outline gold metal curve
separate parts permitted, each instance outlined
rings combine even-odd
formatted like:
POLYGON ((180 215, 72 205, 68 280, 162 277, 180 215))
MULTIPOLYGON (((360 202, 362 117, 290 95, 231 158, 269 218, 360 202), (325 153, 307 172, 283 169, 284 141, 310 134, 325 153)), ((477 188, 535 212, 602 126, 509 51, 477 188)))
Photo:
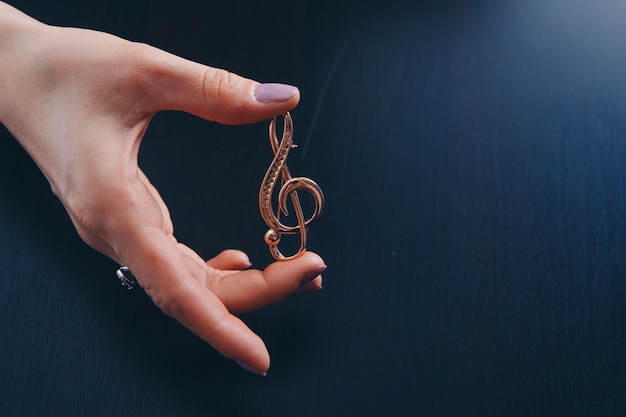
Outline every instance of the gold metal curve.
POLYGON ((284 261, 296 258, 306 250, 308 228, 322 214, 324 206, 324 196, 320 187, 311 179, 304 177, 292 177, 287 166, 286 161, 290 150, 296 146, 293 142, 293 120, 288 112, 283 115, 283 134, 279 142, 276 133, 276 117, 270 122, 269 131, 270 143, 274 154, 274 158, 267 171, 262 182, 259 194, 259 206, 262 217, 269 229, 265 236, 265 241, 269 246, 270 252, 277 261, 284 261), (294 255, 286 256, 279 251, 278 246, 282 234, 300 234, 300 248, 294 255), (300 189, 309 192, 314 199, 315 207, 311 216, 305 218, 298 195, 300 189), (280 212, 288 216, 287 201, 290 197, 298 224, 293 226, 283 224, 280 219, 280 212), (280 187, 278 193, 278 209, 274 210, 272 199, 278 180, 280 175, 280 187))

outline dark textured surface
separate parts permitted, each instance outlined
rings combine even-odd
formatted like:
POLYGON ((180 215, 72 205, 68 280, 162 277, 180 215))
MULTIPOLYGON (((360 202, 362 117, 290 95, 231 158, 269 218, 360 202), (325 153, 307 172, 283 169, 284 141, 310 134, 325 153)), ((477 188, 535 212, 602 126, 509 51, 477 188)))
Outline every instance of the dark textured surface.
MULTIPOLYGON (((114 277, 115 264, 83 245, 36 166, 4 129, 0 133, 0 414, 8 416, 453 416, 618 416, 626 412, 626 56, 626 8, 620 0, 449 1, 430 4, 301 2, 93 1, 12 2, 45 22, 104 30, 263 81, 284 81, 301 87, 302 103, 294 112, 295 140, 302 146, 289 157, 291 172, 316 178, 326 193, 327 210, 310 234, 311 247, 328 262, 323 291, 243 316, 268 344, 274 362, 266 379, 248 375, 159 312, 141 291, 124 291, 114 277)), ((164 113, 155 117, 142 148, 141 164, 170 206, 178 237, 207 257, 228 246, 247 250, 257 267, 269 262, 256 202, 258 186, 271 157, 264 123, 241 127, 220 126, 178 113, 164 113)))

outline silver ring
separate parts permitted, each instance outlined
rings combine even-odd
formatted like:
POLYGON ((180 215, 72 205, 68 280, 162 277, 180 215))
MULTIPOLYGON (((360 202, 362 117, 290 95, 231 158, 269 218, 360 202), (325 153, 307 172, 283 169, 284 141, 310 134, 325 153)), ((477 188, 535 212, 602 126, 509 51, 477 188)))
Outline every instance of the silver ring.
POLYGON ((121 284, 129 290, 133 288, 137 284, 136 280, 134 276, 131 272, 128 267, 122 265, 116 272, 116 277, 120 280, 121 284))

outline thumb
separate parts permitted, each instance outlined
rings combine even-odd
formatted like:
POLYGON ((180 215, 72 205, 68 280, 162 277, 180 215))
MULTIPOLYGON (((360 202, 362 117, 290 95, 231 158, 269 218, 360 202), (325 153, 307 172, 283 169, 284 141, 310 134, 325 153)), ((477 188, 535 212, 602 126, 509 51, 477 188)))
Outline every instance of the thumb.
POLYGON ((273 83, 263 84, 227 71, 207 66, 184 59, 155 48, 151 73, 156 75, 150 84, 155 111, 166 110, 178 110, 187 112, 203 118, 225 124, 242 124, 258 122, 292 110, 299 103, 300 95, 298 88, 290 85, 273 83))

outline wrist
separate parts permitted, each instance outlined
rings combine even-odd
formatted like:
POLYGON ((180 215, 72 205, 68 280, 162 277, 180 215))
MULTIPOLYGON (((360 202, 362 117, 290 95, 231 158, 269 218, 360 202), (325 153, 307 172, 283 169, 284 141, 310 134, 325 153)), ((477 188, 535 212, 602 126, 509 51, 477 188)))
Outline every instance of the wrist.
POLYGON ((7 124, 11 114, 11 109, 15 104, 17 95, 20 89, 20 85, 28 81, 24 79, 27 71, 29 61, 28 56, 32 56, 33 47, 37 42, 41 33, 47 26, 30 17, 9 5, 0 1, 0 62, 4 64, 0 66, 0 122, 7 124))

